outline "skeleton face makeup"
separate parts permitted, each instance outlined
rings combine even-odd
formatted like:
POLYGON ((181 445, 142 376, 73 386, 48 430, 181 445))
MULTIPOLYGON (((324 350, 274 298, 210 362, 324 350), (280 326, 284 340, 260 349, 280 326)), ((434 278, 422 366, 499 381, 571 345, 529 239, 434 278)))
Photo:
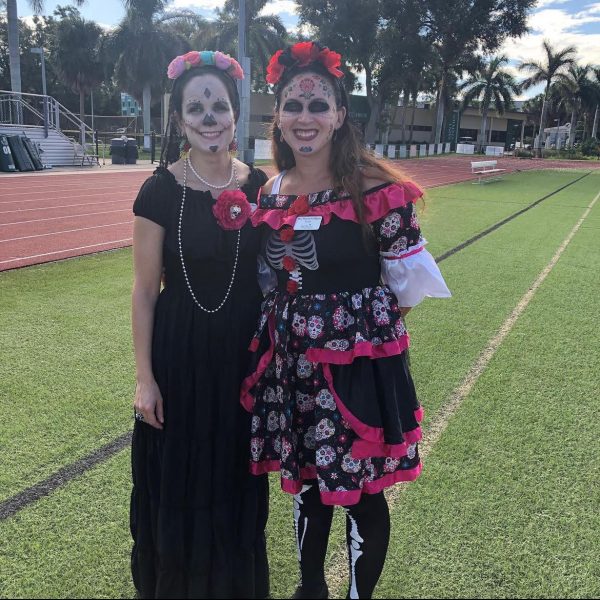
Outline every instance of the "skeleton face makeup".
POLYGON ((331 83, 325 78, 315 73, 307 72, 295 76, 282 90, 279 104, 278 121, 285 140, 290 146, 295 155, 311 155, 318 152, 330 144, 334 131, 342 125, 346 114, 345 107, 337 108, 334 90, 331 83))
POLYGON ((234 136, 235 118, 232 106, 225 86, 218 77, 210 74, 196 76, 188 82, 183 91, 182 102, 182 114, 180 120, 180 125, 192 148, 197 152, 214 153, 227 150, 234 136))

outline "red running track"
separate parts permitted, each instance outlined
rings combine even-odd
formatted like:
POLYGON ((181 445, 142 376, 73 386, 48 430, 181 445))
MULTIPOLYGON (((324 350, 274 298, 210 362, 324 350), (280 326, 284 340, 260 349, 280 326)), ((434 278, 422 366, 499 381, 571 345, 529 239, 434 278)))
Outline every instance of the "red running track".
MULTIPOLYGON (((115 170, 60 173, 0 174, 0 271, 128 246, 132 243, 132 204, 142 182, 150 175, 152 167, 127 171, 115 170)), ((475 157, 459 155, 452 155, 421 159, 405 160, 397 163, 407 175, 425 187, 433 187, 472 179, 469 162, 475 157)), ((508 157, 498 159, 498 166, 510 171, 549 168, 571 168, 585 169, 600 168, 600 162, 522 160, 508 157)), ((272 167, 261 167, 271 175, 276 172, 272 167)))

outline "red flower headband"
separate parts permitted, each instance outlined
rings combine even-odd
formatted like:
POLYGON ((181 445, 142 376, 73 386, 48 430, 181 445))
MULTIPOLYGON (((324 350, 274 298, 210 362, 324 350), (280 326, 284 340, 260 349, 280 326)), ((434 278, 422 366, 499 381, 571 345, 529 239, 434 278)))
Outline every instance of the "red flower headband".
POLYGON ((267 68, 266 82, 270 84, 277 84, 286 69, 296 67, 304 67, 314 62, 318 62, 322 63, 330 74, 335 78, 339 78, 343 77, 343 73, 338 68, 341 64, 341 55, 324 47, 324 48, 313 42, 300 42, 284 50, 278 50, 272 57, 267 68))

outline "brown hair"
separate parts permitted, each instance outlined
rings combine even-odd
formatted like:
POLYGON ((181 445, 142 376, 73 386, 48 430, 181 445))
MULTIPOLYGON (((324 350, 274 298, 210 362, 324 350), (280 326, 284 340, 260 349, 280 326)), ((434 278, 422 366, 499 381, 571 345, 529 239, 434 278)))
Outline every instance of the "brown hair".
POLYGON ((207 75, 214 75, 223 83, 228 93, 234 114, 236 124, 240 114, 240 100, 236 84, 233 78, 222 70, 210 65, 203 65, 188 69, 181 76, 174 80, 169 103, 169 116, 165 131, 161 150, 160 165, 165 167, 179 159, 180 153, 180 145, 182 138, 176 119, 176 114, 182 115, 183 92, 188 82, 196 76, 207 75))
POLYGON ((296 165, 294 155, 289 145, 281 139, 281 131, 276 122, 283 88, 296 75, 306 72, 315 73, 328 79, 331 83, 335 94, 337 108, 346 107, 346 116, 342 125, 333 135, 329 166, 333 176, 334 187, 337 192, 345 191, 351 196, 353 205, 360 222, 366 232, 370 230, 364 216, 363 190, 365 177, 382 179, 389 182, 400 182, 409 180, 387 160, 377 158, 365 147, 358 129, 350 119, 347 93, 339 79, 333 77, 321 63, 316 62, 304 67, 286 69, 283 74, 275 90, 275 117, 271 130, 273 156, 279 171, 288 170, 296 165))

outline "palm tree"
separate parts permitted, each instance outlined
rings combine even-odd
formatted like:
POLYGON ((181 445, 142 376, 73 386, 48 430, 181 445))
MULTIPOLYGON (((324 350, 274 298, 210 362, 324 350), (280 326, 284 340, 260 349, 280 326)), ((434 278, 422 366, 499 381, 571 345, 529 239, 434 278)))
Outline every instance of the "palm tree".
POLYGON ((593 83, 596 89, 597 99, 595 108, 593 124, 591 136, 593 139, 597 139, 598 123, 600 114, 600 67, 592 67, 593 77, 593 83))
MULTIPOLYGON (((247 52, 251 59, 251 79, 255 89, 265 89, 264 76, 269 60, 273 53, 285 46, 288 37, 287 31, 280 18, 274 15, 259 15, 269 0, 246 0, 246 12, 247 52)), ((214 32, 212 38, 208 40, 208 45, 234 55, 238 55, 238 26, 239 4, 237 0, 226 0, 222 9, 217 9, 218 18, 214 25, 214 32)), ((201 47, 207 43, 202 31, 196 38, 196 46, 201 47)))
POLYGON ((597 97, 597 91, 595 85, 589 77, 591 66, 577 66, 573 65, 568 70, 567 79, 557 82, 557 90, 565 104, 571 109, 571 127, 567 143, 567 147, 571 148, 575 140, 579 111, 583 109, 591 108, 596 103, 597 97))
MULTIPOLYGON (((20 54, 17 4, 17 0, 3 0, 2 4, 6 4, 8 25, 9 52, 11 80, 11 90, 17 93, 21 92, 20 54)), ((43 11, 44 4, 44 0, 29 0, 29 5, 36 15, 43 11)), ((77 6, 81 6, 86 0, 72 0, 77 6)))
POLYGON ((493 104, 498 114, 503 115, 505 111, 512 103, 514 95, 519 93, 520 89, 513 76, 503 70, 502 66, 508 63, 508 56, 491 56, 487 62, 481 62, 466 81, 458 87, 464 92, 463 103, 463 109, 470 105, 473 100, 478 100, 482 119, 478 144, 481 149, 486 140, 487 116, 490 108, 493 104))
POLYGON ((564 71, 569 67, 575 63, 576 47, 570 46, 556 52, 548 40, 544 40, 543 47, 546 55, 543 61, 528 61, 522 62, 518 69, 528 71, 532 74, 520 83, 523 90, 545 82, 544 97, 544 102, 541 113, 540 122, 540 132, 535 144, 535 148, 538 155, 541 154, 541 145, 546 117, 546 105, 551 84, 555 81, 565 80, 567 77, 564 71))
MULTIPOLYGON (((61 80, 80 96, 80 119, 84 124, 85 113, 84 109, 85 95, 102 82, 104 75, 104 68, 101 57, 102 37, 102 29, 95 23, 78 17, 62 18, 57 27, 54 52, 55 66, 61 80)), ((81 138, 81 145, 85 143, 83 126, 82 125, 81 138)))
POLYGON ((167 23, 180 19, 187 20, 196 20, 198 26, 203 26, 204 20, 188 11, 168 13, 164 12, 170 0, 123 0, 126 10, 126 14, 113 35, 110 46, 114 57, 116 79, 122 89, 130 93, 137 99, 142 101, 144 136, 144 148, 150 148, 150 113, 152 92, 162 90, 167 66, 173 58, 189 49, 189 43, 173 30, 166 27, 167 23))

